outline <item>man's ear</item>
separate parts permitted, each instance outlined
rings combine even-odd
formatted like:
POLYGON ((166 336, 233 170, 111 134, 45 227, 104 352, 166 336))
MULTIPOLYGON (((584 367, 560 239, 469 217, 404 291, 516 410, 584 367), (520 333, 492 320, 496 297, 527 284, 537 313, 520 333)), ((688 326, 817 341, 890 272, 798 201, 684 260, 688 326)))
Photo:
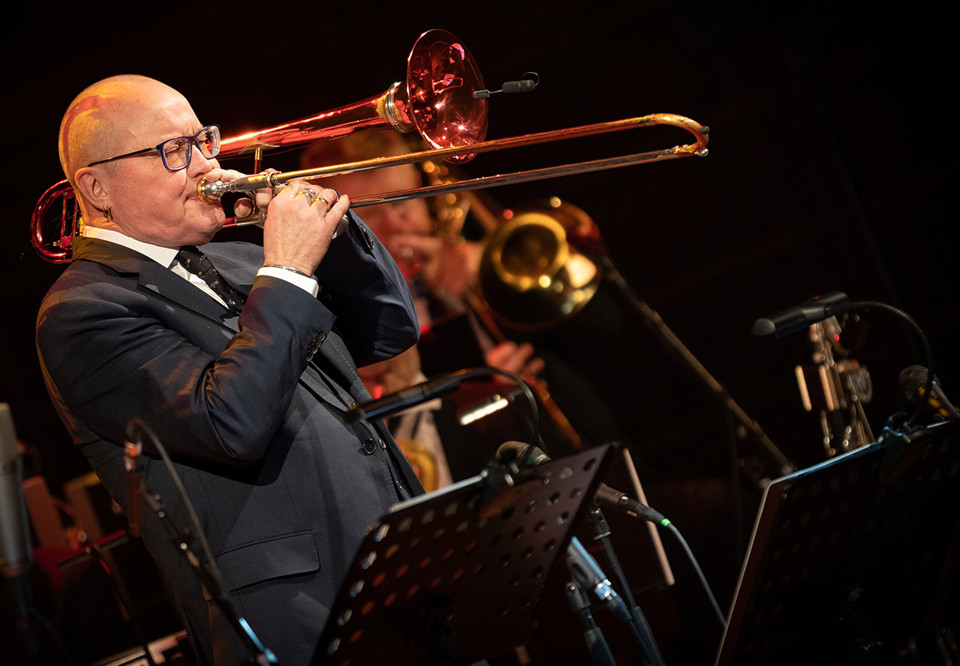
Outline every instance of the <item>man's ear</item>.
POLYGON ((103 181, 98 175, 96 170, 90 167, 83 167, 76 172, 74 181, 76 189, 84 201, 94 208, 100 211, 110 210, 110 195, 103 181))

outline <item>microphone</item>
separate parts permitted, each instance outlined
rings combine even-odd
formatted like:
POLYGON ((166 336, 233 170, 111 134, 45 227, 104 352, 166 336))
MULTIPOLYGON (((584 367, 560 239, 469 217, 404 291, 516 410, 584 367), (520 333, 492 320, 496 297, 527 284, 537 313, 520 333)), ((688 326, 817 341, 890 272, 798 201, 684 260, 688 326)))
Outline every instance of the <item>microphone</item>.
POLYGON ((361 419, 369 420, 375 418, 385 417, 450 393, 456 389, 469 371, 465 370, 461 370, 388 394, 380 398, 362 402, 348 409, 345 413, 346 422, 354 422, 361 419))
MULTIPOLYGON (((661 513, 621 492, 601 483, 597 488, 594 500, 596 504, 610 507, 622 512, 633 514, 652 522, 662 524, 667 520, 661 513)), ((512 462, 525 451, 527 456, 521 463, 525 466, 533 466, 552 461, 547 454, 538 447, 515 441, 507 441, 497 449, 497 457, 507 463, 512 462)))
POLYGON ((502 92, 507 94, 532 92, 539 85, 539 75, 535 72, 526 72, 521 80, 504 82, 501 89, 492 91, 488 89, 478 90, 473 93, 474 99, 486 99, 494 95, 502 92))
POLYGON ((136 420, 132 420, 127 424, 126 437, 124 445, 124 466, 127 473, 128 493, 126 513, 127 521, 127 531, 130 536, 136 538, 140 536, 141 530, 141 521, 140 517, 142 476, 143 471, 142 442, 136 427, 136 420))
POLYGON ((903 370, 898 378, 902 392, 908 401, 915 405, 923 404, 925 409, 940 421, 949 421, 960 420, 960 410, 948 400, 935 376, 929 386, 929 395, 926 394, 930 373, 928 369, 920 365, 911 365, 903 370))
POLYGON ((753 326, 752 333, 756 336, 764 336, 772 334, 778 338, 807 328, 811 325, 827 319, 835 314, 834 307, 848 303, 848 298, 846 294, 835 290, 821 296, 817 296, 797 306, 785 309, 767 317, 756 320, 753 326))
POLYGON ((27 573, 33 562, 33 554, 30 536, 30 528, 23 486, 23 474, 18 442, 9 405, 5 403, 0 403, 0 573, 7 578, 15 578, 27 573))

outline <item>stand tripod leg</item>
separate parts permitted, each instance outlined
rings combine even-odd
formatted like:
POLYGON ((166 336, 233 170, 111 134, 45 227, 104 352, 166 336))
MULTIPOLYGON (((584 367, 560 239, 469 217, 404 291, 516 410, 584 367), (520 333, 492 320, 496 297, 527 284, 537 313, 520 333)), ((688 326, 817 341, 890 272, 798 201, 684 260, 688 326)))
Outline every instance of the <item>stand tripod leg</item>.
POLYGON ((4 576, 0 581, 8 584, 16 614, 15 622, 18 635, 21 641, 23 652, 28 664, 42 664, 43 651, 35 620, 33 616, 34 608, 33 590, 29 573, 23 573, 18 575, 4 576))

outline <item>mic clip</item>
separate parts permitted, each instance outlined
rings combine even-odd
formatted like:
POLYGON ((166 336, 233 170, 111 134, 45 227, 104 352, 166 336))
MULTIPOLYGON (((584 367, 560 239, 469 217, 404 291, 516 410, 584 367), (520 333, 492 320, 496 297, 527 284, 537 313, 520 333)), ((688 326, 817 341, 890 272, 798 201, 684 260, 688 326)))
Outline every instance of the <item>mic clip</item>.
POLYGON ((625 607, 622 600, 614 589, 612 584, 595 560, 587 551, 578 538, 574 536, 570 541, 567 548, 567 563, 574 581, 581 589, 588 590, 594 594, 602 604, 619 614, 625 607))
POLYGON ((478 90, 473 93, 474 99, 485 99, 489 98, 493 95, 501 93, 521 93, 532 92, 539 85, 539 77, 537 73, 533 72, 527 72, 517 81, 510 81, 504 82, 501 89, 492 91, 488 89, 478 90))

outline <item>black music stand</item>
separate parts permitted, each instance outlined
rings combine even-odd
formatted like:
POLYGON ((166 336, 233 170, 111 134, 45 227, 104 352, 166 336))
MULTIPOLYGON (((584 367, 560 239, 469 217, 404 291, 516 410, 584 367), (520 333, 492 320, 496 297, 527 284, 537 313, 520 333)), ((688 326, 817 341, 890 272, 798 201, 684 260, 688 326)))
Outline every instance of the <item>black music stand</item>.
POLYGON ((938 424, 904 436, 888 429, 878 442, 777 480, 766 488, 715 665, 815 664, 819 666, 898 663, 897 652, 915 639, 932 633, 948 600, 960 544, 960 422, 938 424))
POLYGON ((553 566, 564 562, 567 545, 612 456, 610 444, 512 474, 494 462, 481 475, 397 505, 370 528, 347 575, 317 647, 313 663, 326 665, 388 663, 393 665, 466 664, 508 652, 528 640, 544 587, 553 566))

